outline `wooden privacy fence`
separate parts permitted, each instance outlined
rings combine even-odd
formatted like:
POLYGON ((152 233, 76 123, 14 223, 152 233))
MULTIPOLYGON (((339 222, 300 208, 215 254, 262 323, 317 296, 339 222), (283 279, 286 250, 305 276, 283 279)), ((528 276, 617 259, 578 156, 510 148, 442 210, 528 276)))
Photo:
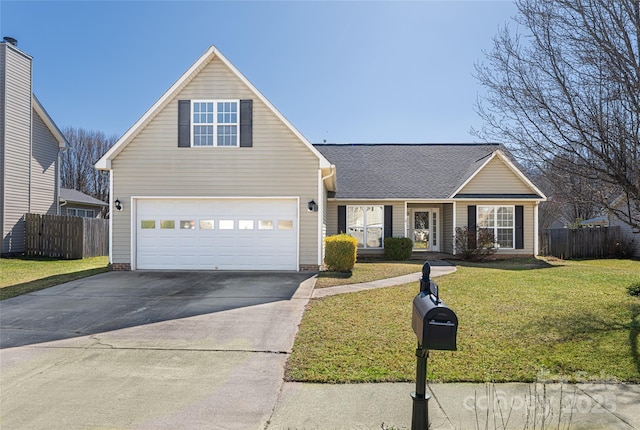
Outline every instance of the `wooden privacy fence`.
POLYGON ((109 222, 105 219, 101 219, 67 216, 32 214, 25 214, 26 228, 26 249, 27 255, 69 259, 78 259, 90 257, 108 255, 109 222))
POLYGON ((588 228, 570 229, 566 228, 558 229, 547 229, 540 233, 540 252, 542 255, 553 256, 564 259, 579 258, 600 258, 616 255, 617 247, 623 239, 619 225, 614 227, 588 228))

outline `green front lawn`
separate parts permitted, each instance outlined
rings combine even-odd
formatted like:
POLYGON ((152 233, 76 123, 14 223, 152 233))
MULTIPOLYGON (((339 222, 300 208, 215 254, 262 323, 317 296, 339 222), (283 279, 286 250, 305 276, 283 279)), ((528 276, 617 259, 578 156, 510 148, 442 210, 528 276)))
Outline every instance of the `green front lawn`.
POLYGON ((321 272, 319 273, 315 288, 322 288, 350 284, 354 284, 384 279, 420 272, 421 272, 424 261, 378 261, 374 262, 357 262, 351 273, 333 272, 321 272))
POLYGON ((108 271, 108 257, 96 257, 77 260, 62 260, 46 258, 26 257, 22 258, 0 258, 0 300, 2 300, 46 288, 73 280, 108 271))
MULTIPOLYGON (((437 279, 441 297, 456 313, 459 319, 458 351, 431 351, 428 363, 428 379, 445 382, 462 381, 482 382, 527 381, 557 379, 574 381, 599 379, 640 382, 640 298, 628 296, 626 287, 640 280, 640 262, 627 260, 554 261, 520 260, 482 264, 459 263, 457 272, 437 279)), ((288 364, 287 375, 289 380, 321 382, 356 382, 411 381, 415 380, 415 355, 416 339, 411 327, 412 301, 420 287, 417 282, 406 285, 334 296, 311 301, 305 314, 288 364)))

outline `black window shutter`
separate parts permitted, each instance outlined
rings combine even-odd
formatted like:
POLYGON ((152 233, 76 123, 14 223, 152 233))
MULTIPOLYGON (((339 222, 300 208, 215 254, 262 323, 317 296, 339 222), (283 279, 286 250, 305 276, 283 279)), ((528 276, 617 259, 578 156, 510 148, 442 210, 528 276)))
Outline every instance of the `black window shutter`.
POLYGON ((178 100, 178 147, 190 147, 190 128, 191 100, 178 100))
POLYGON ((390 237, 394 237, 392 236, 393 214, 393 206, 389 205, 385 205, 384 208, 384 236, 385 238, 390 237))
POLYGON ((240 100, 240 119, 239 123, 240 131, 240 138, 239 147, 252 147, 252 100, 240 100))
POLYGON ((347 206, 342 205, 338 206, 338 233, 346 233, 347 228, 346 227, 346 207, 347 206))
POLYGON ((524 214, 523 207, 524 206, 520 205, 515 207, 515 249, 524 249, 524 214))
POLYGON ((477 245, 477 235, 476 237, 477 230, 476 205, 469 205, 468 208, 468 225, 467 223, 469 234, 468 241, 468 245, 469 249, 476 249, 477 245))

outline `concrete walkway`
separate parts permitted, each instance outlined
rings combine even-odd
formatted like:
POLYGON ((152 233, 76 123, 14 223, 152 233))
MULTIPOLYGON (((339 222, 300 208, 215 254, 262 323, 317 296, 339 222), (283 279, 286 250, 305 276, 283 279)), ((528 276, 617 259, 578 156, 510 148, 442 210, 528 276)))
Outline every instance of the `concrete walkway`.
MULTIPOLYGON (((312 297, 317 298, 339 294, 347 293, 393 286, 419 281, 422 276, 422 272, 419 272, 411 274, 369 282, 316 289, 314 289, 312 297)), ((431 263, 431 278, 445 275, 456 271, 456 266, 445 262, 438 261, 431 263)))
MULTIPOLYGON (((640 384, 569 384, 517 383, 495 384, 452 383, 448 384, 429 384, 428 389, 432 396, 428 405, 431 430, 521 429, 640 429, 640 384)), ((403 383, 350 384, 321 384, 285 383, 276 408, 266 428, 270 430, 295 429, 411 429, 412 409, 411 392, 415 390, 415 384, 403 383)))

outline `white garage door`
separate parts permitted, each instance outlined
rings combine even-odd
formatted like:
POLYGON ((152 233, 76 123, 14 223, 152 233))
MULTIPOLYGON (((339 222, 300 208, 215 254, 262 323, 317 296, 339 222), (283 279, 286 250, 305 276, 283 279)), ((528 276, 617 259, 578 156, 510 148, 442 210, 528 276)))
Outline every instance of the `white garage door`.
POLYGON ((136 268, 141 269, 222 270, 297 270, 297 218, 297 199, 138 199, 136 221, 136 268))

